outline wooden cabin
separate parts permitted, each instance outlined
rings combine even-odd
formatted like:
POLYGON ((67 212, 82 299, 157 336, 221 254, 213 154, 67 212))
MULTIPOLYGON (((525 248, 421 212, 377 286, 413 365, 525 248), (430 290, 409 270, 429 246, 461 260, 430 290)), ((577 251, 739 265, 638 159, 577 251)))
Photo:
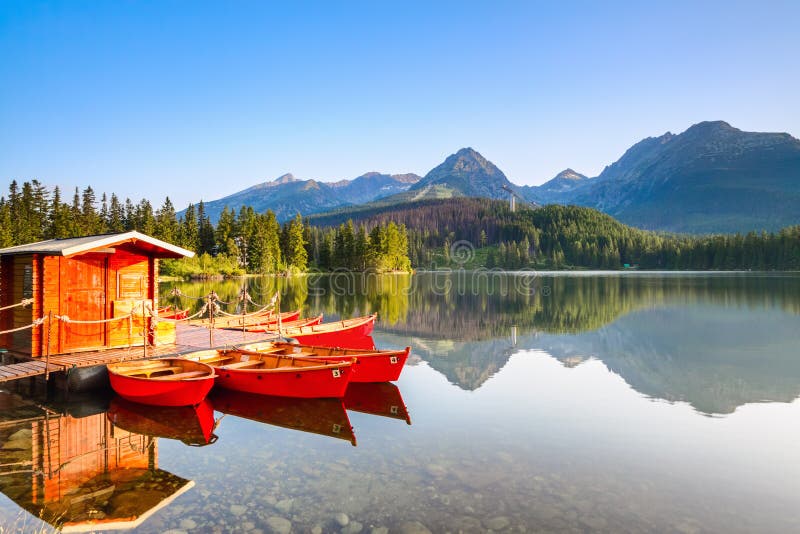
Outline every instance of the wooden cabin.
POLYGON ((0 310, 0 332, 29 326, 40 318, 46 318, 45 322, 36 326, 0 335, 0 346, 12 351, 37 357, 48 353, 48 338, 50 355, 115 347, 159 343, 175 343, 174 323, 152 322, 144 306, 155 311, 158 307, 158 259, 192 257, 193 252, 137 232, 132 232, 50 240, 0 249, 0 307, 12 306, 28 299, 29 304, 0 310))

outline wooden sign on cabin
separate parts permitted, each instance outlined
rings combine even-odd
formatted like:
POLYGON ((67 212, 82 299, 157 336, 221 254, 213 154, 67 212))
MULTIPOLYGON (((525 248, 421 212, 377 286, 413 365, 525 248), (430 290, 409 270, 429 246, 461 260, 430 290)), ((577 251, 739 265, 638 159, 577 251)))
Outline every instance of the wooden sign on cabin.
POLYGON ((174 324, 159 322, 151 333, 151 320, 145 307, 154 310, 158 308, 158 259, 192 257, 193 252, 137 232, 132 232, 50 240, 0 249, 0 307, 11 306, 29 298, 31 304, 0 310, 0 331, 20 329, 0 336, 0 347, 34 356, 46 355, 48 336, 50 353, 55 354, 122 346, 173 342, 175 335, 174 324), (53 318, 52 321, 26 328, 41 318, 53 318))

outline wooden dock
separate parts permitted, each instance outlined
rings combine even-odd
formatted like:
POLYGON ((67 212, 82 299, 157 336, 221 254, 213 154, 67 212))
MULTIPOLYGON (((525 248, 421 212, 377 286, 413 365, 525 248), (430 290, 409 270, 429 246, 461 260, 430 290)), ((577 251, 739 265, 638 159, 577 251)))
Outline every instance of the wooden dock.
POLYGON ((16 362, 0 366, 0 383, 25 378, 66 371, 73 368, 82 368, 132 360, 138 360, 155 357, 177 355, 203 349, 229 347, 238 344, 274 339, 275 335, 264 333, 254 333, 230 330, 216 329, 210 334, 209 329, 201 326, 178 323, 176 327, 176 343, 146 347, 139 346, 51 355, 49 359, 49 367, 44 357, 35 358, 9 350, 5 355, 16 362), (213 334, 213 346, 210 340, 213 334))

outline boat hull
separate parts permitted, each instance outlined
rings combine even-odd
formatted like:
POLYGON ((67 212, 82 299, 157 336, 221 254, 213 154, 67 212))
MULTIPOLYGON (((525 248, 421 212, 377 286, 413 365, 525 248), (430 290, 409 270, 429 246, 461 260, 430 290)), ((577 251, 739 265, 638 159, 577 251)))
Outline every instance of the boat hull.
POLYGON ((402 420, 411 425, 411 419, 398 387, 389 383, 374 383, 372 384, 353 384, 349 386, 343 401, 346 409, 373 415, 402 420))
POLYGON ((342 321, 335 323, 324 323, 315 327, 288 328, 283 330, 284 337, 296 339, 300 344, 330 347, 364 349, 370 350, 375 348, 374 342, 370 336, 373 330, 376 315, 372 315, 359 321, 342 321), (337 329, 337 323, 341 323, 341 327, 337 329))
POLYGON ((356 440, 353 429, 343 403, 341 399, 303 399, 268 396, 235 391, 217 388, 211 394, 215 409, 224 414, 290 429, 322 435, 345 440, 356 446, 356 440))
POLYGON ((371 383, 390 382, 398 379, 409 356, 410 347, 395 351, 375 351, 371 349, 334 348, 317 345, 304 345, 281 342, 257 342, 249 344, 240 345, 239 349, 247 351, 274 353, 278 351, 289 356, 298 356, 329 361, 336 361, 347 362, 356 358, 353 368, 353 373, 350 383, 371 383))
MULTIPOLYGON (((356 356, 356 361, 353 367, 353 375, 350 382, 357 383, 375 383, 396 381, 399 377, 409 356, 410 346, 403 351, 398 351, 391 353, 379 353, 359 355, 356 356)), ((353 357, 351 356, 325 356, 324 358, 329 361, 345 361, 353 357)))
POLYGON ((113 399, 107 413, 107 418, 118 427, 129 432, 156 437, 179 440, 188 445, 201 446, 212 443, 217 440, 213 433, 215 422, 213 414, 214 409, 210 401, 206 398, 195 406, 180 406, 176 407, 156 406, 150 406, 132 402, 118 397, 113 399))
MULTIPOLYGON (((215 376, 212 367, 192 362, 193 367, 206 373, 202 376, 175 380, 169 379, 145 378, 134 376, 127 376, 120 371, 121 367, 128 365, 136 366, 136 364, 117 364, 108 366, 108 375, 112 389, 123 398, 135 402, 155 406, 191 406, 201 403, 214 385, 215 376)), ((144 367, 155 360, 151 360, 147 362, 138 362, 144 367)), ((163 361, 174 362, 180 359, 168 359, 163 361)))
POLYGON ((343 397, 353 373, 351 368, 353 364, 349 361, 335 366, 323 366, 318 369, 305 369, 301 368, 286 370, 247 370, 227 369, 223 366, 215 368, 217 375, 217 383, 220 387, 236 391, 266 395, 299 398, 339 398, 343 397))
MULTIPOLYGON (((288 324, 282 322, 282 326, 280 330, 284 328, 292 328, 304 326, 314 326, 322 323, 323 317, 324 316, 320 315, 316 317, 307 319, 290 321, 288 324)), ((244 327, 245 331, 253 333, 279 333, 278 321, 265 324, 244 327)))

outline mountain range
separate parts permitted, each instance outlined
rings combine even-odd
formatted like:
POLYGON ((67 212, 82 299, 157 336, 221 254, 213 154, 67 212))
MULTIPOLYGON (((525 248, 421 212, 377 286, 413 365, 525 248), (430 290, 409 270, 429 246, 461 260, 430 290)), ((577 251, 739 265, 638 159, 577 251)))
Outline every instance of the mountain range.
POLYGON ((282 221, 299 214, 307 215, 332 211, 346 212, 368 206, 391 206, 424 199, 462 197, 508 198, 511 193, 534 206, 552 203, 582 205, 600 210, 630 225, 646 229, 688 233, 741 232, 778 229, 800 223, 800 141, 786 133, 744 132, 722 121, 700 122, 680 134, 666 133, 660 136, 647 138, 635 144, 596 177, 588 177, 568 168, 540 186, 517 186, 493 163, 471 148, 461 149, 425 175, 367 173, 352 180, 329 183, 312 180, 299 180, 288 174, 221 199, 205 203, 206 213, 215 221, 224 206, 235 209, 248 204, 261 213, 271 208, 282 221))
POLYGON ((326 211, 341 207, 359 205, 406 191, 422 178, 413 173, 390 175, 373 172, 368 172, 354 179, 328 183, 311 179, 301 180, 288 173, 270 181, 259 184, 220 199, 204 203, 205 213, 215 223, 225 206, 236 211, 243 206, 251 206, 257 213, 272 210, 280 221, 288 220, 298 213, 305 215, 326 211))

